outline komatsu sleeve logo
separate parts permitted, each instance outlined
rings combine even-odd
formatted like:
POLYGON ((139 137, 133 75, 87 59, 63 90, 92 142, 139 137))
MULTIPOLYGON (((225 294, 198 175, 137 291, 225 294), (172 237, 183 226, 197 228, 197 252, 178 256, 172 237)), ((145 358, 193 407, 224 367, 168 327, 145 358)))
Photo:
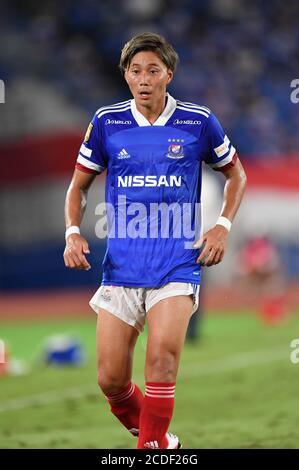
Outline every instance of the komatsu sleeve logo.
POLYGON ((153 175, 145 175, 147 176, 141 175, 127 175, 125 176, 118 176, 118 187, 162 187, 160 186, 169 187, 180 187, 182 183, 181 176, 171 175, 168 176, 164 175, 159 176, 153 175))
POLYGON ((224 140, 222 144, 215 148, 214 149, 214 150, 216 154, 219 158, 225 155, 229 150, 230 141, 226 135, 225 134, 224 140))

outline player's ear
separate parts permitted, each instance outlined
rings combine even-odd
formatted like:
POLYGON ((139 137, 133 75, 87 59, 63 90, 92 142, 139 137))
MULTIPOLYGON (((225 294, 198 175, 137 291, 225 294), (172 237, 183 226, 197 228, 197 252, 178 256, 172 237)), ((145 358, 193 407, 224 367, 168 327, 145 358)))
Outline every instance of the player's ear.
POLYGON ((127 69, 125 69, 124 74, 125 81, 127 82, 128 85, 127 73, 127 69))
POLYGON ((173 77, 173 71, 169 69, 168 68, 167 75, 168 73, 167 85, 172 81, 173 77))

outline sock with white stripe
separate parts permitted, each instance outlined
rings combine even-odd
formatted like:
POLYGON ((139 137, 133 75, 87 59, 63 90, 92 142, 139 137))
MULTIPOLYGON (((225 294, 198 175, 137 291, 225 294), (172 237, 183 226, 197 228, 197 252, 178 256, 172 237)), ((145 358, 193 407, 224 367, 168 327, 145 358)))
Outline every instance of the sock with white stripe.
POLYGON ((106 398, 110 405, 111 411, 126 428, 134 435, 138 435, 139 429, 139 418, 142 404, 143 400, 143 395, 138 386, 130 382, 129 385, 119 393, 106 396, 106 398))
POLYGON ((168 441, 165 435, 167 431, 173 414, 174 404, 175 383, 146 382, 146 388, 139 423, 139 437, 137 445, 137 448, 141 449, 148 448, 167 448, 168 444, 168 441))

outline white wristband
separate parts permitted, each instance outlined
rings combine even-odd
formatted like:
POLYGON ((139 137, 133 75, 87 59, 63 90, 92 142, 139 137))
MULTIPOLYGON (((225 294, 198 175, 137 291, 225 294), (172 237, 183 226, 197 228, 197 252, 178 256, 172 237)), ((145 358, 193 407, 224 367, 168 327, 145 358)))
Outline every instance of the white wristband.
POLYGON ((71 226, 66 230, 65 234, 65 238, 67 241, 68 236, 72 234, 80 234, 80 228, 77 226, 71 226))
POLYGON ((217 219, 216 225, 221 225, 227 229, 228 231, 228 233, 231 229, 232 223, 228 218, 221 216, 217 219))

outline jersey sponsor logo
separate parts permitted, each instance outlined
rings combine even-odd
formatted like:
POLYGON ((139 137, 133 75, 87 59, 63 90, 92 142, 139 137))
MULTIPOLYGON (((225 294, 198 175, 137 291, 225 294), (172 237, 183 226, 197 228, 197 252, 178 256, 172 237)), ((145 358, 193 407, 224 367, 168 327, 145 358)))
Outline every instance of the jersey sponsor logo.
POLYGON ((123 148, 118 154, 117 158, 120 159, 127 159, 131 157, 131 155, 127 153, 127 151, 123 148))
POLYGON ((84 143, 88 143, 89 139, 90 139, 91 133, 93 129, 93 125, 94 124, 90 123, 87 129, 84 139, 84 143))
POLYGON ((120 120, 108 119, 108 117, 105 121, 105 125, 128 125, 132 124, 132 121, 130 120, 120 120))
POLYGON ((177 119, 173 121, 174 126, 175 125, 200 125, 201 123, 201 121, 199 120, 183 120, 177 119))
POLYGON ((179 159, 184 157, 184 150, 182 145, 178 144, 170 144, 168 148, 168 152, 166 155, 168 158, 179 159))
POLYGON ((214 149, 215 152, 218 158, 220 158, 223 156, 228 152, 229 148, 230 142, 227 136, 225 136, 224 139, 223 143, 219 146, 215 148, 214 149))
POLYGON ((181 176, 172 175, 168 176, 164 175, 159 176, 153 175, 133 175, 135 176, 129 175, 124 176, 118 176, 118 187, 159 187, 163 186, 168 187, 180 187, 182 183, 181 176))

